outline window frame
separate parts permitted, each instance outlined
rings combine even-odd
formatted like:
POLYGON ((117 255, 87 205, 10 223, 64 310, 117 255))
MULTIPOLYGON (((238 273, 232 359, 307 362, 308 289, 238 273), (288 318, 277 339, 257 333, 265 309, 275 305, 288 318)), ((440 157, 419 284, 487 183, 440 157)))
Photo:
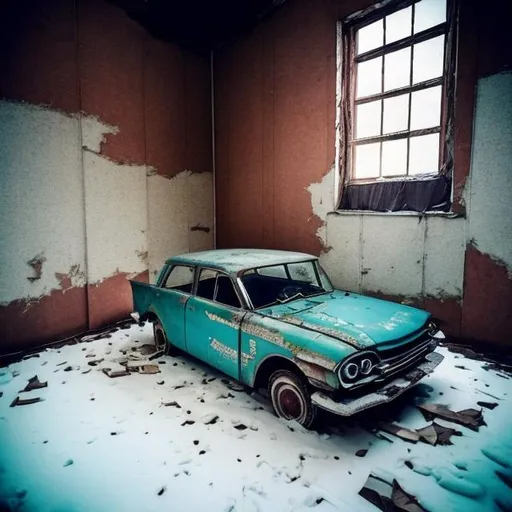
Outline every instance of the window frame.
MULTIPOLYGON (((453 173, 453 133, 456 43, 458 20, 458 0, 447 0, 447 8, 446 21, 422 31, 372 50, 356 55, 357 35, 358 30, 393 13, 418 3, 419 0, 388 0, 353 14, 339 23, 338 42, 338 56, 340 67, 337 78, 338 96, 338 153, 337 157, 339 173, 337 208, 341 208, 343 194, 348 186, 354 186, 379 183, 418 181, 427 178, 447 177, 451 180, 453 173), (357 71, 357 63, 388 54, 392 51, 409 47, 420 42, 433 39, 442 34, 445 38, 442 76, 415 84, 411 80, 408 86, 379 93, 356 99, 357 71), (390 140, 407 140, 407 174, 409 170, 409 149, 411 137, 419 135, 426 135, 439 132, 439 155, 438 170, 429 174, 382 176, 382 143, 380 150, 378 177, 362 178, 355 178, 354 151, 358 143, 384 142, 390 140), (382 135, 355 139, 356 105, 381 100, 381 123, 383 115, 383 99, 399 96, 403 94, 409 94, 408 123, 408 130, 382 135), (418 90, 425 90, 442 85, 440 126, 410 131, 411 105, 412 93, 418 90)), ((413 72, 413 51, 411 51, 411 77, 413 72)), ((453 199, 453 184, 449 198, 453 199)), ((413 27, 414 16, 411 21, 413 27)))
POLYGON ((189 264, 177 263, 173 263, 169 265, 167 270, 162 278, 160 285, 158 287, 164 290, 171 290, 189 295, 193 295, 194 289, 195 289, 195 285, 197 270, 196 266, 189 264), (179 289, 175 287, 166 287, 166 283, 174 268, 178 267, 186 267, 192 269, 192 276, 191 291, 187 292, 179 289))
POLYGON ((242 294, 236 284, 232 276, 227 272, 217 268, 208 266, 198 265, 195 269, 194 285, 192 291, 192 296, 197 298, 214 304, 220 307, 224 307, 229 309, 238 311, 247 309, 245 301, 242 294), (239 301, 240 305, 238 306, 231 306, 217 301, 216 298, 218 286, 217 280, 219 275, 221 275, 229 278, 239 301), (209 270, 216 273, 214 291, 212 299, 207 298, 197 295, 197 290, 199 282, 199 278, 202 270, 209 270))

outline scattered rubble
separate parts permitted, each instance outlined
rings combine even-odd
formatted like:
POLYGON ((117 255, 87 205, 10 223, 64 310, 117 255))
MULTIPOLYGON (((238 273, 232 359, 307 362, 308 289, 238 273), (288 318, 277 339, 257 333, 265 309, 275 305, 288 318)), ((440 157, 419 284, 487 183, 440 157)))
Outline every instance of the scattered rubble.
POLYGON ((390 483, 381 478, 371 474, 368 478, 363 488, 359 491, 359 495, 374 505, 380 510, 384 512, 427 512, 418 502, 416 498, 412 496, 402 489, 395 479, 390 483))
POLYGON ((41 397, 38 397, 26 399, 22 399, 18 396, 16 396, 16 397, 10 405, 10 407, 14 407, 19 406, 28 405, 44 401, 41 397))
POLYGON ((19 391, 21 392, 20 393, 24 392, 28 392, 34 390, 48 387, 48 382, 43 382, 39 381, 38 376, 36 375, 30 379, 29 378, 28 383, 24 389, 19 391))
POLYGON ((456 412, 451 410, 445 405, 439 404, 425 403, 417 406, 419 408, 427 419, 432 419, 432 417, 438 417, 444 420, 456 423, 478 432, 480 426, 485 424, 481 411, 478 411, 474 409, 467 409, 456 412))

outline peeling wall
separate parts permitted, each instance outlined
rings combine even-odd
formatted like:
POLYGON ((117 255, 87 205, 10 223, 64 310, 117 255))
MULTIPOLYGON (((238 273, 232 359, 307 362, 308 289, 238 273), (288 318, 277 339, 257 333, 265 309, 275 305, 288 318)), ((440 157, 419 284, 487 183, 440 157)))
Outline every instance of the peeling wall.
POLYGON ((73 4, 62 0, 46 0, 42 3, 25 0, 6 2, 0 21, 0 176, 1 249, 0 288, 0 353, 14 350, 90 328, 98 327, 126 317, 132 308, 128 279, 150 280, 155 269, 169 256, 190 250, 213 247, 213 212, 209 60, 152 38, 113 3, 103 0, 79 0, 73 4))
POLYGON ((511 207, 511 103, 512 85, 509 73, 495 74, 512 66, 504 45, 508 32, 504 9, 497 3, 484 13, 476 0, 461 3, 454 117, 454 212, 461 215, 376 214, 351 212, 333 213, 335 176, 336 22, 373 3, 365 0, 311 2, 298 0, 286 4, 238 42, 223 48, 215 54, 217 227, 218 247, 251 246, 304 251, 318 254, 338 287, 411 303, 426 309, 445 322, 444 329, 455 336, 496 343, 510 343, 511 318, 510 265, 512 252, 511 207), (497 313, 491 315, 489 303, 497 313))

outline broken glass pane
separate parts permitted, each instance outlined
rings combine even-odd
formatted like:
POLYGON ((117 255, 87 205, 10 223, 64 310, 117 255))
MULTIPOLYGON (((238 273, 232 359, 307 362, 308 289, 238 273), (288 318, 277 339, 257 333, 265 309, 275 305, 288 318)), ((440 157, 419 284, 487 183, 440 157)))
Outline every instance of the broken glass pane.
POLYGON ((437 173, 439 169, 439 134, 430 134, 425 136, 411 137, 410 140, 409 168, 409 175, 415 175, 429 173, 437 173))
POLYGON ((415 4, 414 33, 417 33, 437 25, 446 21, 446 0, 423 0, 415 4))
POLYGON ((365 137, 380 135, 381 115, 382 102, 380 101, 373 102, 362 104, 357 106, 356 127, 356 137, 357 139, 365 137))
POLYGON ((384 104, 383 133, 386 134, 400 131, 407 130, 408 126, 409 94, 402 95, 390 98, 384 100, 384 104))
POLYGON ((359 145, 355 147, 355 154, 354 177, 357 179, 373 178, 379 176, 380 144, 380 143, 369 144, 359 145))
POLYGON ((386 17, 385 44, 388 44, 398 40, 402 39, 411 35, 412 27, 412 7, 407 7, 396 12, 386 17))
POLYGON ((359 97, 375 94, 381 92, 382 61, 382 57, 380 57, 357 64, 357 87, 356 96, 359 97))
POLYGON ((411 47, 408 47, 401 50, 391 53, 385 55, 384 86, 384 91, 388 91, 394 89, 410 85, 410 57, 411 47))
POLYGON ((388 176, 405 175, 407 172, 406 168, 407 162, 407 138, 383 142, 382 151, 382 176, 388 176))
POLYGON ((438 126, 440 125, 441 107, 441 99, 442 87, 440 86, 433 87, 412 93, 411 108, 411 130, 427 128, 438 126))
POLYGON ((367 26, 362 28, 357 31, 357 53, 358 55, 382 46, 384 37, 383 26, 383 20, 381 19, 367 26))
POLYGON ((444 34, 435 38, 425 41, 414 46, 413 77, 413 84, 434 78, 442 76, 443 72, 444 52, 444 34))

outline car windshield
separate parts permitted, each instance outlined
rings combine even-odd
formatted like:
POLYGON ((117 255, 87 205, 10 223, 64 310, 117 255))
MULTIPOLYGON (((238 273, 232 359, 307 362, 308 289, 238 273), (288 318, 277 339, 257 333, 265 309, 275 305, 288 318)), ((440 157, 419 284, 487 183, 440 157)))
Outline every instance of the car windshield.
POLYGON ((261 267, 245 271, 241 276, 241 280, 255 309, 272 305, 286 303, 291 301, 332 291, 332 286, 328 277, 316 260, 261 267))

